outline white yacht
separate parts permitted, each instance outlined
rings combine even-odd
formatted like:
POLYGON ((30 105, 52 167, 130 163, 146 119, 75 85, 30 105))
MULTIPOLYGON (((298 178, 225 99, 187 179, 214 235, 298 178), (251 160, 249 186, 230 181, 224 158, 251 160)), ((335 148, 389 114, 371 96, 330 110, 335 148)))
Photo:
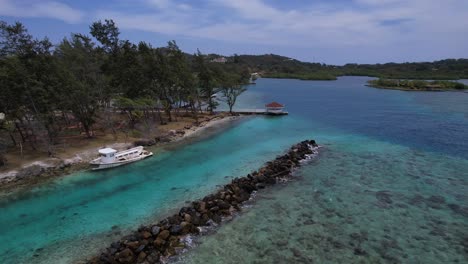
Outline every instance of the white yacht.
POLYGON ((153 155, 153 153, 146 150, 144 150, 143 146, 139 146, 130 149, 118 152, 117 150, 111 148, 107 148, 99 149, 99 158, 93 160, 89 163, 94 166, 93 170, 97 170, 110 168, 119 166, 134 162, 149 157, 153 155))

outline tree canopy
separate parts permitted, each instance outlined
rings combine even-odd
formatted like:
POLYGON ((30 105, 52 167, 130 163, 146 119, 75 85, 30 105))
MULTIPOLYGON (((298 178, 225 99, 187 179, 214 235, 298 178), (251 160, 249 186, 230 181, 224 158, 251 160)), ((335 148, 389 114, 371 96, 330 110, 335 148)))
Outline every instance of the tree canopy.
POLYGON ((90 36, 76 33, 72 34, 54 46, 47 38, 35 39, 20 22, 9 24, 0 20, 0 112, 6 116, 2 123, 0 134, 3 143, 7 134, 11 136, 11 144, 22 143, 29 143, 32 148, 46 150, 52 155, 57 137, 65 132, 66 128, 78 125, 87 137, 93 137, 93 127, 104 120, 111 120, 107 117, 117 110, 127 114, 129 129, 140 121, 150 127, 150 121, 158 117, 161 124, 177 119, 177 113, 184 108, 197 122, 200 111, 213 112, 217 105, 211 96, 220 91, 225 76, 236 76, 234 85, 245 83, 250 75, 247 68, 210 62, 210 57, 199 52, 193 56, 183 53, 175 41, 169 41, 165 47, 154 48, 149 43, 141 42, 136 44, 120 38, 120 32, 113 20, 96 21, 90 27, 90 36))

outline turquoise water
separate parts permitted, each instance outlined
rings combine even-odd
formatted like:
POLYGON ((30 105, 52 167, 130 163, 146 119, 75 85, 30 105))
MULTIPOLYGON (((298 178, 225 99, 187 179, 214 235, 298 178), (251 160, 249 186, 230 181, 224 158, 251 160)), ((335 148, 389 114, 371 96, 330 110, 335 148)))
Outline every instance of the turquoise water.
POLYGON ((468 93, 416 93, 368 88, 363 85, 368 78, 345 77, 333 82, 261 79, 240 99, 239 108, 255 108, 274 100, 286 104, 289 116, 277 118, 259 117, 238 121, 221 133, 195 141, 192 145, 175 147, 144 161, 121 168, 100 172, 82 172, 49 182, 32 190, 0 198, 0 233, 0 259, 2 263, 65 263, 83 259, 140 224, 148 223, 172 212, 187 201, 202 197, 236 176, 242 176, 274 157, 299 140, 313 138, 324 146, 320 157, 297 172, 297 180, 285 186, 279 186, 258 194, 259 198, 240 216, 223 226, 213 235, 200 238, 193 250, 181 257, 183 262, 199 263, 332 262, 446 263, 468 261, 468 93))
POLYGON ((282 133, 293 135, 311 133, 324 146, 318 159, 296 171, 297 179, 289 184, 260 192, 250 206, 246 207, 244 213, 222 227, 214 234, 196 239, 194 248, 176 261, 183 263, 468 263, 468 93, 411 93, 367 88, 363 86, 367 78, 342 78, 336 82, 305 82, 290 80, 261 80, 254 93, 264 92, 264 102, 276 100, 286 103, 291 114, 290 118, 276 121, 282 133))

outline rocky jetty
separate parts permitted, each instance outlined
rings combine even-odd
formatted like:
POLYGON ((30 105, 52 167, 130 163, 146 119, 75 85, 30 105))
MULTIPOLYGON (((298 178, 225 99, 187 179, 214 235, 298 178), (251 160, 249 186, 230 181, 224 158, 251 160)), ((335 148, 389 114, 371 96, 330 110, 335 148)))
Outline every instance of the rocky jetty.
POLYGON ((215 193, 207 196, 200 200, 192 202, 190 206, 181 208, 178 213, 164 219, 153 225, 143 226, 133 233, 124 237, 119 241, 112 243, 105 251, 89 260, 89 264, 106 263, 160 263, 161 257, 176 255, 179 250, 185 247, 181 238, 189 234, 198 234, 202 226, 208 226, 221 223, 223 217, 230 216, 236 211, 240 211, 243 203, 250 199, 252 193, 257 190, 287 180, 292 174, 293 169, 301 165, 301 161, 310 157, 318 146, 314 140, 306 140, 291 147, 287 153, 269 162, 259 170, 240 178, 236 178, 215 193))

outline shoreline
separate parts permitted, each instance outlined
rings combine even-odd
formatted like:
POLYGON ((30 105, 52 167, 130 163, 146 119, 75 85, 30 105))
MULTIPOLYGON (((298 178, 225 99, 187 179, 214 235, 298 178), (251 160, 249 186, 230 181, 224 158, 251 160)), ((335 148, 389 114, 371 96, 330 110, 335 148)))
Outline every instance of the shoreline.
POLYGON ((370 85, 368 84, 364 86, 380 89, 395 90, 413 92, 467 92, 467 90, 449 89, 412 89, 401 87, 392 87, 380 86, 370 85))
POLYGON ((253 198, 257 191, 279 183, 285 183, 294 177, 292 173, 306 161, 316 156, 319 147, 314 140, 305 140, 290 147, 286 153, 267 163, 258 170, 240 178, 236 178, 213 193, 208 195, 201 199, 191 202, 173 215, 145 226, 141 226, 135 231, 123 237, 106 248, 102 253, 84 261, 89 264, 108 263, 165 263, 172 257, 180 254, 189 249, 186 239, 190 235, 204 234, 203 229, 216 227, 241 212, 244 204, 253 198))
MULTIPOLYGON (((59 158, 47 158, 29 163, 17 169, 12 169, 8 171, 0 173, 0 195, 4 195, 9 193, 36 185, 52 179, 65 176, 78 171, 89 169, 89 161, 95 158, 98 148, 92 147, 75 153, 73 157, 59 158)), ((106 147, 114 148, 120 151, 131 147, 135 145, 140 144, 150 148, 163 148, 168 147, 173 144, 191 144, 191 141, 184 142, 184 140, 201 137, 201 133, 207 129, 215 127, 220 127, 232 121, 238 120, 244 116, 215 115, 207 120, 201 121, 198 125, 188 126, 181 130, 171 130, 165 135, 159 137, 159 141, 142 139, 131 142, 118 142, 110 144, 106 144, 106 147)))

